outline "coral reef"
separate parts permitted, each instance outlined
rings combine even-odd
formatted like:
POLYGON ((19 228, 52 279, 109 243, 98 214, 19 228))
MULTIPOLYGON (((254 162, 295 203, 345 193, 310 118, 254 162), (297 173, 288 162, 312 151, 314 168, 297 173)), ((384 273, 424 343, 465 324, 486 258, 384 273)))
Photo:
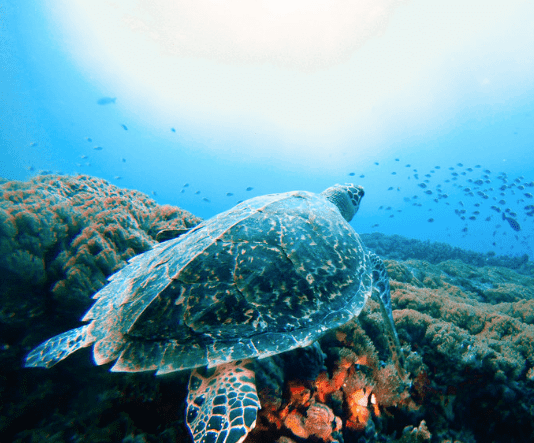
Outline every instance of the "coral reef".
MULTIPOLYGON (((407 378, 401 379, 391 362, 378 304, 371 299, 358 318, 322 337, 316 345, 256 361, 256 382, 261 403, 256 426, 244 442, 312 443, 417 442, 534 442, 534 278, 532 263, 519 258, 485 256, 445 245, 377 235, 363 239, 385 256, 391 283, 394 318, 405 355, 407 378)), ((191 438, 184 424, 188 371, 156 377, 151 373, 109 373, 109 366, 93 366, 90 350, 83 350, 49 370, 22 369, 24 355, 43 339, 80 324, 78 320, 91 303, 91 295, 131 257, 151 247, 156 241, 179 235, 200 220, 176 208, 160 206, 139 192, 119 189, 102 180, 86 176, 70 177, 44 176, 25 182, 0 183, 0 329, 2 333, 0 347, 0 433, 3 441, 189 442, 191 438)))
POLYGON ((424 241, 407 238, 399 235, 387 235, 375 232, 360 235, 367 247, 374 251, 383 258, 398 260, 419 259, 434 264, 449 260, 453 260, 457 259, 477 267, 484 266, 497 266, 513 269, 517 272, 530 275, 534 275, 534 264, 529 259, 528 255, 524 255, 519 257, 507 256, 496 256, 495 252, 481 253, 474 252, 451 246, 447 243, 424 241))
MULTIPOLYGON (((78 322, 80 317, 92 303, 91 295, 105 284, 107 277, 125 265, 128 259, 147 250, 156 243, 158 233, 165 230, 184 230, 199 223, 200 219, 185 211, 167 205, 161 206, 140 192, 118 188, 104 180, 82 175, 73 177, 48 175, 36 177, 27 182, 5 181, 0 186, 0 306, 1 354, 0 389, 4 390, 2 408, 11 407, 10 415, 21 413, 21 402, 8 403, 4 401, 8 393, 10 375, 20 371, 22 358, 29 345, 33 345, 47 335, 53 335, 78 322)), ((10 420, 3 410, 0 428, 10 420)))

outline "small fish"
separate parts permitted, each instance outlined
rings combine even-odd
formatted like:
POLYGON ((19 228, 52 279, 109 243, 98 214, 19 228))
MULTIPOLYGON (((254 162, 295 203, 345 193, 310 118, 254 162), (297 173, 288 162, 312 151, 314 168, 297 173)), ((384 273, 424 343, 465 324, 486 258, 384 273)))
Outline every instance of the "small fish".
POLYGON ((196 195, 200 194, 202 192, 200 191, 196 191, 195 194, 196 195))
POLYGON ((530 193, 525 193, 525 195, 524 193, 525 197, 530 198, 534 198, 534 196, 530 193))
POLYGON ((392 172, 391 175, 396 175, 397 173, 396 172, 392 172))
POLYGON ((85 138, 88 142, 92 142, 92 138, 88 137, 85 137, 85 138))
POLYGON ((430 190, 426 190, 425 193, 429 195, 433 194, 432 193, 432 191, 430 190))
POLYGON ((92 149, 97 150, 101 150, 104 149, 100 146, 96 146, 92 149))
POLYGON ((38 145, 38 142, 32 142, 31 144, 30 142, 30 147, 34 147, 38 145))
POLYGON ((189 183, 185 183, 183 186, 183 188, 188 187, 189 187, 189 183))
POLYGON ((154 196, 158 196, 157 195, 156 191, 152 191, 152 195, 154 196))
POLYGON ((102 105, 115 104, 116 100, 116 98, 106 97, 101 97, 97 102, 97 104, 102 105))
POLYGON ((378 162, 374 162, 375 165, 379 165, 379 163, 378 162))
POLYGON ((433 168, 437 169, 440 169, 440 166, 436 166, 433 168))
POLYGON ((433 218, 429 218, 428 221, 429 222, 431 223, 435 221, 434 220, 433 218))
POLYGON ((228 197, 235 195, 231 192, 227 192, 226 195, 226 196, 230 196, 228 197))
POLYGON ((365 175, 362 174, 361 176, 360 174, 360 178, 365 178, 365 175))
POLYGON ((347 175, 352 176, 356 175, 355 174, 354 172, 351 172, 347 175))
POLYGON ((459 167, 463 167, 463 164, 461 163, 457 163, 458 168, 459 167))
POLYGON ((121 126, 124 130, 128 130, 127 126, 123 124, 121 124, 121 126))
POLYGON ((124 158, 122 158, 122 162, 126 162, 126 159, 124 158))
POLYGON ((419 183, 418 186, 424 189, 425 188, 428 186, 424 183, 419 183))
POLYGON ((396 160, 397 162, 401 160, 399 158, 395 158, 395 162, 396 160))
POLYGON ((505 216, 504 212, 503 214, 502 212, 502 218, 507 221, 512 229, 517 232, 521 230, 521 228, 518 222, 513 218, 505 216))
POLYGON ((247 186, 246 191, 250 191, 254 189, 253 187, 248 187, 247 186))
POLYGON ((88 158, 87 155, 81 155, 80 157, 81 159, 85 159, 88 158))
POLYGON ((115 176, 114 179, 119 180, 123 177, 120 176, 115 176))
POLYGON ((171 131, 175 133, 176 131, 174 127, 171 127, 171 131))
POLYGON ((207 198, 205 196, 202 200, 209 203, 211 201, 207 198))
POLYGON ((388 190, 389 191, 393 190, 394 188, 393 187, 389 187, 388 190))

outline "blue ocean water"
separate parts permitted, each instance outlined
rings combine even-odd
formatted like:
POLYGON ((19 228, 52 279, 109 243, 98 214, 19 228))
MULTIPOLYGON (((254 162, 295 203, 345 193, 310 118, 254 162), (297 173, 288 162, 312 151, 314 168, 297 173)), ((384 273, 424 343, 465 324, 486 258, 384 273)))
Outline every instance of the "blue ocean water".
MULTIPOLYGON (((240 46, 241 38, 232 39, 213 26, 213 40, 201 40, 208 29, 194 23, 177 36, 185 41, 197 35, 200 42, 177 53, 152 45, 174 38, 172 23, 160 22, 166 32, 157 33, 158 16, 143 23, 143 11, 121 2, 92 2, 92 9, 105 8, 93 22, 86 2, 50 1, 31 6, 10 2, 1 5, 1 116, 0 177, 22 181, 40 172, 89 174, 152 196, 158 203, 176 205, 207 219, 251 196, 300 189, 318 192, 335 183, 354 182, 365 187, 366 195, 352 224, 359 233, 378 232, 446 243, 475 251, 534 256, 534 34, 530 28, 534 7, 526 2, 510 2, 504 10, 498 2, 435 2, 432 7, 418 0, 390 9, 370 32, 357 36, 340 31, 322 39, 304 38, 308 28, 301 28, 303 47, 273 41, 271 46, 240 46), (226 45, 209 50, 219 39, 226 45), (144 25, 157 26, 144 33, 144 25)), ((276 12, 289 21, 296 10, 276 12)), ((335 14, 323 29, 336 29, 335 14)))

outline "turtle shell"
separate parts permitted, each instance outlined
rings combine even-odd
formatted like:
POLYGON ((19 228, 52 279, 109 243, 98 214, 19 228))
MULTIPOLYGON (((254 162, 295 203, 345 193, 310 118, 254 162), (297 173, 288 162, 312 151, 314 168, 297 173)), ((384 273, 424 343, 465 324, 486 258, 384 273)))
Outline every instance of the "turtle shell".
POLYGON ((111 277, 110 283, 95 295, 96 302, 82 320, 91 321, 86 331, 95 343, 94 357, 98 365, 118 359, 112 371, 132 371, 155 370, 162 373, 202 366, 213 366, 245 358, 264 357, 311 344, 324 332, 345 323, 360 312, 373 288, 368 254, 358 235, 341 215, 338 208, 322 195, 301 191, 280 194, 273 194, 250 199, 219 215, 202 223, 184 235, 160 244, 153 249, 134 258, 129 265, 111 277))

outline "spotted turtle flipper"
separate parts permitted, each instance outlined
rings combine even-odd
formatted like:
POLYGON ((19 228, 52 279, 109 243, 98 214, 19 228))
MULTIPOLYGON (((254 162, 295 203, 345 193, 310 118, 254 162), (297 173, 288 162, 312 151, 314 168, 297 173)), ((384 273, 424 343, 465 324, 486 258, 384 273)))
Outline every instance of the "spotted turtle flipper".
POLYGON ((187 398, 186 422, 195 443, 239 443, 243 441, 251 430, 255 427, 257 411, 261 407, 257 394, 255 383, 255 374, 251 368, 251 360, 243 360, 217 366, 211 376, 204 376, 196 369, 192 371, 189 382, 189 392, 187 398))
POLYGON ((25 362, 25 367, 39 367, 50 368, 76 351, 84 347, 88 346, 94 342, 94 338, 87 333, 88 325, 71 330, 53 337, 43 343, 31 351, 28 355, 25 362))
POLYGON ((369 259, 371 263, 373 288, 379 292, 377 297, 386 329, 386 335, 394 364, 400 377, 403 379, 405 378, 405 367, 404 358, 394 323, 392 315, 391 298, 389 280, 388 274, 383 262, 373 251, 368 251, 369 259))

